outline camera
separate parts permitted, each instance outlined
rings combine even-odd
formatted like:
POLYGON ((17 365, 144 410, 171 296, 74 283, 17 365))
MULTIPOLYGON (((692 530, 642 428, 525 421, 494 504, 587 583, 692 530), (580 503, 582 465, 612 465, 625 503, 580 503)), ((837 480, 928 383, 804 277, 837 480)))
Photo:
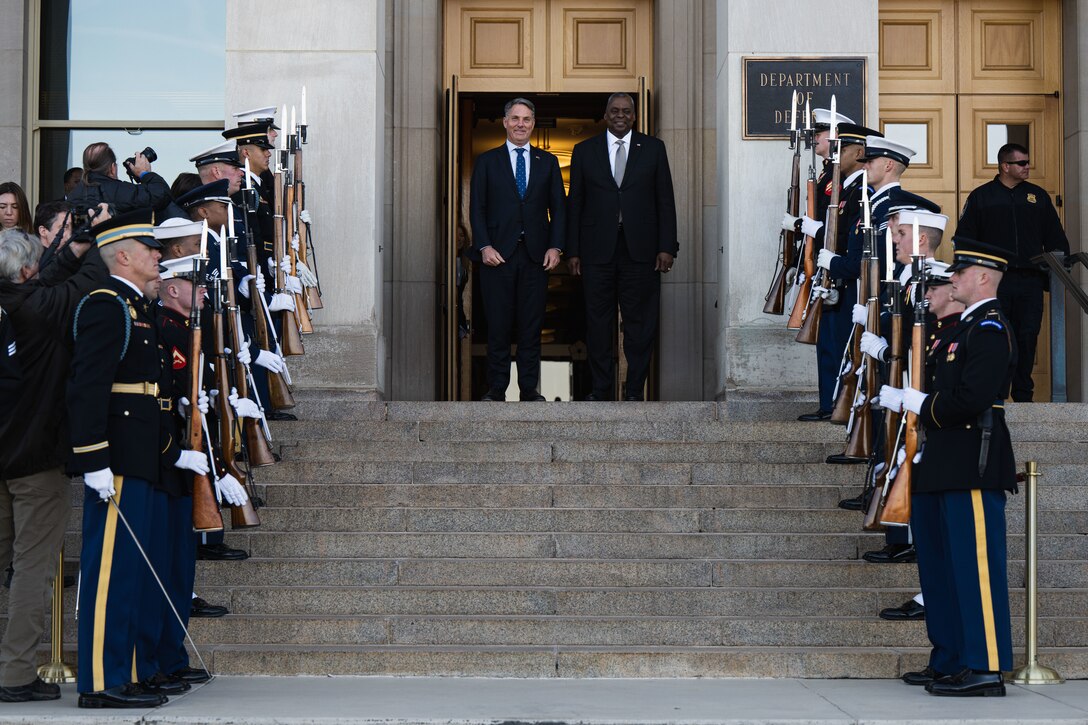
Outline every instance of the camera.
MULTIPOLYGON (((94 201, 74 202, 71 214, 73 234, 72 239, 87 241, 94 239, 89 230, 95 223, 95 217, 99 212, 99 202, 94 201)), ((111 204, 106 208, 112 217, 115 213, 111 204)))
MULTIPOLYGON (((132 173, 132 168, 135 163, 135 157, 133 156, 124 160, 123 164, 130 179, 134 182, 138 182, 137 177, 132 173)), ((150 163, 154 163, 158 159, 157 154, 152 147, 147 147, 141 152, 150 163)))

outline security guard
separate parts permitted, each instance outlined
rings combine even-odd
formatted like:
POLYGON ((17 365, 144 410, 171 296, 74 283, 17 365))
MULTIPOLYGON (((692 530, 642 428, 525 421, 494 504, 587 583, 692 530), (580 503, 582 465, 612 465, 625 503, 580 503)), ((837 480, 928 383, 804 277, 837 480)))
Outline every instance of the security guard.
MULTIPOLYGON (((166 701, 166 696, 146 691, 132 682, 140 596, 146 588, 158 589, 138 548, 148 545, 153 486, 159 481, 160 457, 169 446, 169 432, 162 430, 158 392, 161 367, 158 337, 147 294, 158 292, 160 247, 153 235, 153 212, 148 208, 123 214, 91 229, 111 278, 82 300, 74 316, 72 370, 67 392, 72 452, 68 467, 71 474, 82 474, 86 485, 83 511, 78 634, 80 708, 153 707, 166 701)), ((172 465, 206 474, 208 461, 193 451, 180 451, 172 465)))
POLYGON ((969 696, 1002 696, 1006 693, 1001 673, 1013 666, 1006 561, 1005 491, 1015 490, 1015 462, 1003 408, 1016 362, 1016 343, 995 295, 1008 262, 1002 249, 957 236, 952 278, 952 297, 967 306, 958 325, 933 351, 933 377, 928 391, 882 389, 881 402, 900 393, 904 409, 916 413, 925 430, 926 441, 913 486, 911 523, 916 537, 920 581, 925 599, 927 629, 933 648, 928 666, 920 672, 907 673, 903 679, 936 695, 969 696))

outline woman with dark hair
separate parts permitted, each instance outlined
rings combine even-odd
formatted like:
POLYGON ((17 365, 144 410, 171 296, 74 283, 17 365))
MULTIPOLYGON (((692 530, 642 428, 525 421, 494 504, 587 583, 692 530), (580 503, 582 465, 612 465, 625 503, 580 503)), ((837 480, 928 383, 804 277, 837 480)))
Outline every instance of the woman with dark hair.
POLYGON ((28 200, 22 188, 17 183, 9 181, 0 184, 0 231, 17 228, 29 234, 32 233, 32 220, 28 200))
POLYGON ((66 197, 69 202, 93 204, 105 202, 113 206, 115 214, 149 207, 157 211, 165 209, 172 200, 168 186, 163 178, 151 170, 151 164, 143 154, 138 151, 134 156, 135 161, 130 167, 130 171, 139 183, 129 183, 117 179, 117 158, 111 147, 105 142, 91 143, 83 152, 83 161, 84 174, 82 179, 66 197))

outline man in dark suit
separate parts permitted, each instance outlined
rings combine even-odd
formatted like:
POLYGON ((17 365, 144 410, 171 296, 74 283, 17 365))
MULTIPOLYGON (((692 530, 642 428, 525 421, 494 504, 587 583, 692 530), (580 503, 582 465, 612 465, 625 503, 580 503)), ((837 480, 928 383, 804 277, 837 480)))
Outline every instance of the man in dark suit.
POLYGON ((623 317, 624 349, 628 367, 624 400, 642 400, 658 325, 661 274, 670 271, 678 250, 676 214, 672 182, 665 147, 661 140, 632 131, 636 120, 633 100, 628 94, 618 93, 609 97, 605 112, 606 132, 575 145, 572 157, 567 241, 571 274, 583 276, 586 303, 587 343, 593 389, 587 400, 610 400, 614 382, 612 341, 617 301, 623 317))
POLYGON ((505 105, 503 124, 507 132, 507 142, 478 156, 472 175, 470 212, 474 249, 483 263, 480 278, 488 329, 488 390, 482 400, 502 401, 509 383, 511 330, 517 324, 517 365, 521 401, 544 401, 538 390, 540 371, 540 340, 549 272, 558 265, 563 249, 565 201, 560 169, 556 156, 528 144, 535 124, 535 106, 526 99, 516 98, 505 105))

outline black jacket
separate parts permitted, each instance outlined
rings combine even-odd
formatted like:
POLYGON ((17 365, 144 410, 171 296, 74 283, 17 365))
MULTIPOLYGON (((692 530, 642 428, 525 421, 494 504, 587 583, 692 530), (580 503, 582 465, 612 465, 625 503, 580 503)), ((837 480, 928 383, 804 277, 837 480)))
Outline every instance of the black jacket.
POLYGON ((67 396, 72 450, 69 465, 70 473, 84 473, 109 467, 114 474, 142 479, 153 485, 158 484, 160 462, 168 442, 161 425, 160 404, 155 395, 111 391, 114 384, 156 384, 160 381, 161 363, 157 329, 149 301, 120 280, 111 277, 86 297, 73 324, 75 339, 67 396))
POLYGON ((1040 187, 1025 181, 1010 190, 996 178, 971 192, 965 204, 955 234, 1006 249, 1010 254, 1010 266, 1015 268, 1037 269, 1030 259, 1046 251, 1058 251, 1065 255, 1070 251, 1069 243, 1048 193, 1040 187))
POLYGON ((1016 346, 1010 329, 996 299, 980 306, 939 341, 930 354, 934 366, 931 387, 920 411, 919 419, 925 430, 925 447, 913 488, 915 493, 980 489, 995 490, 1014 490, 1016 473, 1011 441, 1004 415, 1003 401, 1008 395, 1016 358, 1016 346), (979 418, 986 412, 992 412, 992 435, 984 475, 979 475, 979 461, 983 436, 979 418))
POLYGON ((529 172, 525 198, 521 199, 518 194, 506 142, 502 146, 486 151, 476 159, 472 174, 470 208, 474 255, 477 259, 484 247, 491 246, 506 259, 514 253, 521 232, 525 233, 525 247, 529 257, 535 264, 541 264, 548 248, 564 249, 565 199, 561 174, 557 158, 552 154, 536 147, 529 147, 527 160, 529 172))
MULTIPOLYGON (((116 214, 149 207, 156 211, 156 223, 168 217, 166 210, 173 204, 168 185, 163 178, 154 172, 149 171, 142 175, 139 185, 112 178, 97 172, 90 172, 73 189, 65 198, 71 203, 84 202, 90 204, 106 202, 113 206, 116 214)), ((171 211, 169 215, 177 215, 177 211, 171 211)))
POLYGON ((678 251, 677 220, 672 179, 665 146, 659 139, 633 131, 622 183, 618 188, 612 172, 606 132, 579 143, 572 149, 567 226, 567 254, 589 263, 606 263, 612 260, 618 235, 618 223, 621 210, 627 249, 632 260, 653 264, 658 253, 665 252, 675 257, 678 251))
MULTIPOLYGON (((64 385, 71 363, 70 328, 72 313, 83 295, 100 285, 108 276, 105 266, 96 248, 90 248, 81 261, 66 245, 37 278, 21 284, 6 281, 0 282, 0 304, 10 317, 14 334, 15 359, 21 371, 19 385, 0 399, 0 408, 4 413, 0 418, 0 478, 22 477, 62 466, 68 458, 67 418, 64 399, 64 385)), ((3 353, 8 353, 8 342, 3 353)))

